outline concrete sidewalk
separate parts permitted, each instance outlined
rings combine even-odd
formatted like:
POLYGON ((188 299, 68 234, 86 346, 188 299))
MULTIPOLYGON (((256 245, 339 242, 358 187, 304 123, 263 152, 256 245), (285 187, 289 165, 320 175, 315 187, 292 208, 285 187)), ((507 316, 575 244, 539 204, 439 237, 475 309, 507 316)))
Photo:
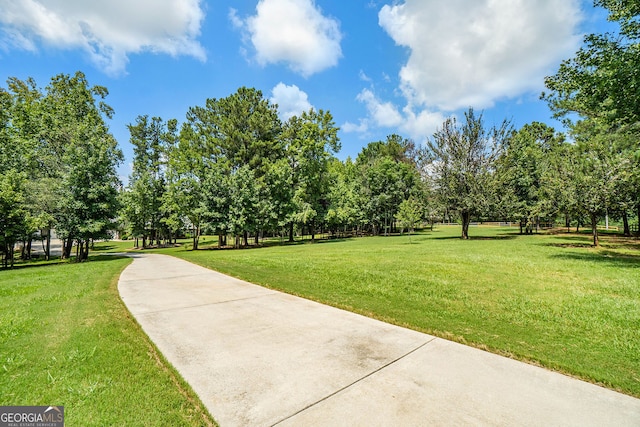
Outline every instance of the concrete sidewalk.
POLYGON ((442 339, 389 324, 247 283, 169 256, 140 253, 120 277, 119 290, 123 300, 147 334, 195 391, 221 426, 420 426, 427 425, 554 426, 640 426, 640 400, 533 366, 442 339))

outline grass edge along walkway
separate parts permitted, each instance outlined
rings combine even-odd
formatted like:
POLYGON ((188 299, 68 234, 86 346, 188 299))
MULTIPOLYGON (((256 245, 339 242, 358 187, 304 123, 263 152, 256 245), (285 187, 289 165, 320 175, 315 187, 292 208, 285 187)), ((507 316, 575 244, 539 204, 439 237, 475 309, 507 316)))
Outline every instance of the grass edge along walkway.
POLYGON ((217 425, 192 389, 154 345, 120 299, 117 287, 120 274, 132 260, 113 256, 92 256, 87 263, 34 264, 0 272, 0 405, 60 405, 65 407, 65 420, 68 425, 122 425, 135 426, 158 425, 217 425))

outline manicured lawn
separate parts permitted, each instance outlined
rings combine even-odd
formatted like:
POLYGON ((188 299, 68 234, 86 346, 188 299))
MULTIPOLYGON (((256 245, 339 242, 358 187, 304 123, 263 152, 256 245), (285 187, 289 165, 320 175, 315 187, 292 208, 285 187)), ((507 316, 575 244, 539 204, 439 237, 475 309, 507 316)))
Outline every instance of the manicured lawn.
POLYGON ((81 426, 213 425, 213 421, 193 392, 157 351, 121 302, 117 290, 118 275, 131 260, 115 257, 91 257, 89 262, 77 264, 30 265, 12 270, 0 271, 0 405, 64 405, 66 425, 81 426))
POLYGON ((640 242, 616 237, 603 237, 603 248, 591 248, 589 235, 572 234, 519 236, 515 229, 471 228, 472 241, 460 241, 457 227, 443 227, 414 237, 410 245, 408 236, 363 238, 242 250, 210 250, 188 251, 178 248, 163 251, 219 271, 253 282, 325 303, 541 365, 640 397, 640 242))

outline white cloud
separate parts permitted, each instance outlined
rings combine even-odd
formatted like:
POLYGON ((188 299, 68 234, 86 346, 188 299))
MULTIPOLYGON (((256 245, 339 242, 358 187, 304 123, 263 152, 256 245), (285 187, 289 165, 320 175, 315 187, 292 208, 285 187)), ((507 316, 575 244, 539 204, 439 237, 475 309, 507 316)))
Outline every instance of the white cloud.
POLYGON ((244 23, 242 20, 238 15, 237 10, 233 8, 230 8, 228 15, 228 17, 232 24, 236 29, 241 29, 244 27, 244 23))
POLYGON ((442 127, 444 121, 446 120, 447 116, 438 111, 430 111, 426 109, 419 110, 417 113, 411 108, 407 106, 403 110, 405 119, 401 127, 402 131, 409 135, 414 140, 421 142, 431 137, 436 130, 442 127))
POLYGON ((41 43, 63 49, 84 49, 94 62, 110 74, 119 74, 125 71, 129 54, 145 51, 174 55, 188 55, 204 61, 206 57, 203 47, 196 41, 204 15, 199 0, 113 0, 107 1, 63 0, 0 0, 0 20, 5 46, 22 49, 33 50, 41 43))
POLYGON ((497 99, 515 97, 524 93, 541 90, 544 76, 551 73, 561 59, 571 55, 579 45, 580 37, 577 33, 577 25, 581 18, 579 0, 473 0, 450 0, 446 2, 431 2, 420 0, 406 0, 403 4, 384 5, 379 13, 379 23, 397 44, 409 48, 409 59, 400 71, 401 89, 409 104, 445 111, 452 111, 470 106, 477 108, 491 107, 497 99))
POLYGON ((272 96, 270 100, 272 103, 277 104, 280 117, 284 122, 293 116, 298 116, 303 112, 308 111, 313 107, 308 100, 308 96, 305 92, 301 90, 295 85, 288 86, 281 82, 272 89, 272 96))
POLYGON ((411 138, 419 142, 423 141, 432 135, 438 127, 441 127, 446 117, 442 113, 425 109, 420 109, 416 112, 413 107, 407 106, 400 111, 393 103, 380 100, 370 89, 364 89, 357 95, 356 99, 365 105, 368 113, 367 117, 359 120, 358 124, 347 122, 342 126, 342 130, 346 132, 353 132, 362 134, 366 134, 373 128, 395 128, 411 138))
POLYGON ((347 133, 359 133, 363 134, 368 132, 369 126, 367 119, 360 119, 359 124, 355 124, 347 121, 339 128, 343 131, 347 133))
POLYGON ((260 0, 256 7, 256 15, 247 18, 244 22, 240 22, 236 19, 231 19, 235 26, 241 24, 255 50, 257 62, 262 65, 284 62, 294 71, 306 77, 318 72, 336 65, 342 56, 340 43, 342 37, 337 20, 324 16, 313 0, 260 0))
POLYGON ((359 73, 359 79, 365 82, 371 83, 374 81, 362 70, 360 70, 359 73))
POLYGON ((370 117, 378 127, 395 127, 401 125, 403 118, 394 105, 390 102, 383 102, 377 98, 371 90, 367 89, 363 89, 356 97, 357 100, 365 104, 370 117))

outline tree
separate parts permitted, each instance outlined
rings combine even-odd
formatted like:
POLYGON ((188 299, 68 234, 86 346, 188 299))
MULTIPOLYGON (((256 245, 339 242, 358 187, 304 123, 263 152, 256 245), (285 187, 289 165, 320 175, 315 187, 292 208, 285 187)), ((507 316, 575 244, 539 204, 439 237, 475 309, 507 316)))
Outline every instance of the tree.
POLYGON ((43 155, 41 139, 42 131, 42 92, 38 89, 35 81, 31 78, 23 81, 11 76, 8 80, 8 95, 11 99, 9 105, 6 105, 6 112, 10 117, 8 139, 5 146, 0 149, 0 163, 3 170, 11 169, 25 173, 28 178, 23 188, 25 200, 28 207, 25 223, 21 237, 22 245, 21 259, 30 259, 32 238, 39 229, 47 237, 47 245, 45 249, 45 256, 48 261, 50 255, 49 246, 50 229, 55 225, 53 216, 55 205, 52 201, 51 195, 55 193, 56 183, 50 180, 41 167, 47 161, 47 156, 43 155))
POLYGON ((14 245, 19 240, 23 233, 26 226, 27 208, 25 204, 24 193, 24 187, 26 180, 24 173, 10 170, 4 173, 0 173, 0 251, 3 255, 2 262, 3 267, 13 266, 14 258, 14 245))
POLYGON ((236 169, 246 165, 255 172, 257 177, 262 177, 266 172, 270 163, 282 157, 282 147, 278 137, 281 128, 281 124, 277 114, 277 107, 264 98, 261 91, 253 88, 240 87, 234 94, 222 99, 207 99, 205 108, 197 107, 190 109, 190 113, 197 117, 200 126, 198 130, 210 133, 211 142, 215 146, 217 153, 228 161, 232 169, 236 169))
POLYGON ((394 220, 400 204, 410 196, 418 180, 415 168, 405 163, 395 162, 389 157, 383 157, 363 168, 363 175, 364 179, 362 190, 367 201, 365 205, 371 222, 374 228, 374 234, 378 234, 380 229, 384 230, 385 235, 394 230, 394 220))
POLYGON ((617 126, 635 124, 640 120, 640 93, 637 89, 640 85, 640 35, 638 17, 640 13, 640 2, 636 0, 623 1, 615 0, 595 0, 594 5, 606 8, 609 14, 608 19, 621 25, 618 33, 590 34, 585 37, 584 44, 573 58, 563 61, 557 73, 545 79, 545 84, 551 93, 542 95, 558 117, 565 117, 570 113, 576 113, 585 118, 597 118, 611 125, 617 126))
POLYGON ((401 162, 413 165, 416 164, 417 151, 414 142, 404 138, 397 134, 392 134, 387 136, 386 140, 369 143, 358 155, 358 161, 360 164, 371 163, 380 158, 385 157, 391 158, 394 162, 401 162))
POLYGON ((248 246, 248 242, 247 237, 249 232, 256 232, 260 210, 259 200, 259 191, 257 187, 260 185, 256 180, 254 172, 248 165, 244 165, 226 177, 227 182, 226 187, 229 192, 229 199, 228 224, 229 230, 235 235, 235 247, 239 249, 241 237, 243 246, 248 246))
POLYGON ((458 212, 462 221, 462 239, 469 239, 468 229, 472 217, 487 209, 492 200, 492 183, 496 159, 503 145, 512 132, 509 123, 505 121, 499 128, 485 129, 482 114, 477 117, 471 107, 465 114, 465 121, 460 126, 455 118, 449 118, 443 124, 442 129, 438 130, 428 142, 428 153, 430 160, 430 177, 437 197, 442 205, 447 209, 458 212))
POLYGON ((382 228, 385 235, 395 229, 395 216, 400 204, 416 191, 419 179, 416 163, 417 154, 413 142, 394 134, 387 137, 386 141, 372 142, 362 149, 357 158, 356 165, 360 172, 362 180, 360 190, 368 218, 374 234, 378 234, 382 228))
MULTIPOLYGON (((191 107, 187 114, 187 121, 181 129, 180 138, 172 168, 176 176, 187 175, 193 190, 189 193, 195 198, 186 205, 182 204, 187 210, 182 213, 192 215, 195 211, 200 220, 206 216, 206 207, 202 185, 207 176, 209 168, 218 168, 227 175, 226 183, 238 183, 232 179, 227 178, 246 165, 252 172, 257 185, 252 187, 259 204, 264 207, 271 203, 263 198, 270 196, 264 185, 264 178, 273 163, 282 157, 283 151, 278 137, 281 127, 276 107, 263 98, 262 93, 256 89, 241 87, 236 93, 221 99, 209 98, 204 107, 191 107)), ((251 227, 258 240, 258 231, 254 225, 269 223, 267 218, 256 218, 251 227)), ((248 229, 243 232, 243 242, 247 241, 248 229)), ((253 206, 246 206, 247 211, 256 211, 253 206)), ((268 209, 256 209, 264 214, 268 209)), ((212 185, 204 189, 214 189, 212 185)), ((194 239, 194 249, 198 244, 194 239)), ((210 200, 216 196, 212 193, 210 200)))
POLYGON ((356 232, 360 232, 361 228, 366 222, 366 213, 362 206, 366 206, 366 201, 361 190, 362 181, 359 170, 353 161, 349 158, 342 162, 334 158, 329 165, 330 183, 329 187, 330 189, 328 197, 329 201, 329 208, 327 212, 326 219, 328 226, 335 231, 342 227, 345 233, 349 227, 356 228, 356 232))
POLYGON ((419 201, 415 197, 411 197, 403 201, 398 208, 398 212, 396 214, 396 219, 400 222, 402 230, 406 228, 409 234, 409 242, 411 242, 411 234, 414 230, 415 226, 423 219, 423 208, 419 201))
POLYGON ((78 242, 78 262, 88 258, 90 240, 107 236, 117 214, 117 189, 120 185, 115 168, 124 159, 116 141, 110 133, 105 119, 113 116, 113 110, 103 100, 108 94, 107 88, 99 86, 90 87, 83 73, 78 72, 73 76, 61 74, 52 79, 42 100, 42 145, 39 151, 45 161, 43 166, 48 176, 55 178, 58 183, 56 212, 57 232, 65 241, 63 256, 70 256, 72 242, 78 242))
MULTIPOLYGON (((597 120, 600 128, 607 127, 607 133, 614 135, 634 133, 635 138, 630 138, 625 149, 625 158, 640 158, 640 146, 638 136, 640 132, 640 75, 640 2, 636 0, 623 1, 615 0, 595 0, 593 5, 607 8, 609 21, 619 23, 619 30, 602 34, 590 34, 585 37, 584 44, 573 58, 564 61, 555 75, 546 78, 545 83, 550 92, 541 96, 547 101, 557 117, 565 117, 567 123, 571 124, 570 114, 575 113, 582 119, 597 120)), ((640 190, 633 194, 634 201, 626 204, 635 205, 639 223, 640 221, 640 190)), ((631 173, 628 178, 637 183, 636 173, 631 173)), ((614 136, 608 139, 618 139, 614 136)))
POLYGON ((547 154, 543 165, 544 167, 541 177, 540 199, 544 205, 544 209, 548 212, 550 217, 564 216, 568 233, 570 231, 571 221, 575 220, 578 226, 582 223, 582 211, 579 209, 577 200, 578 192, 575 179, 577 163, 577 155, 574 143, 563 141, 559 141, 547 154))
POLYGON ((308 112, 303 112, 300 117, 296 116, 291 117, 285 125, 282 132, 282 138, 293 176, 295 210, 290 217, 290 240, 293 240, 293 223, 309 225, 311 229, 312 241, 315 240, 316 225, 325 218, 328 207, 328 183, 329 177, 328 166, 333 153, 339 151, 340 145, 335 124, 331 115, 328 111, 310 109, 308 112))
MULTIPOLYGON (((272 163, 264 178, 265 189, 269 194, 262 200, 269 200, 268 204, 262 206, 263 212, 260 216, 265 222, 265 226, 272 230, 276 230, 281 234, 286 234, 288 230, 286 226, 293 225, 291 219, 292 215, 295 210, 294 197, 294 176, 291 164, 290 165, 288 158, 284 157, 272 163)), ((293 241, 293 233, 290 236, 293 241)))
POLYGON ((626 162, 619 153, 611 149, 616 144, 608 130, 608 126, 602 124, 595 120, 585 120, 577 123, 572 132, 576 140, 576 149, 577 153, 574 180, 576 188, 578 206, 589 216, 594 246, 599 246, 599 239, 597 225, 600 218, 607 214, 615 202, 617 183, 620 179, 620 175, 625 168, 626 162))
POLYGON ((132 230, 135 236, 143 238, 143 247, 146 247, 147 237, 153 245, 154 238, 158 243, 163 234, 167 224, 163 217, 163 212, 171 212, 161 208, 167 184, 165 175, 167 154, 176 137, 177 127, 176 119, 165 122, 159 117, 138 116, 135 124, 127 125, 131 136, 130 141, 134 148, 134 155, 132 173, 129 179, 129 191, 135 193, 126 199, 129 203, 136 203, 136 207, 130 207, 125 211, 136 215, 136 218, 129 218, 130 224, 134 226, 132 230))
POLYGON ((555 132, 553 128, 537 121, 524 126, 505 141, 504 149, 497 161, 497 169, 500 189, 499 200, 499 207, 506 218, 516 218, 520 223, 520 234, 526 228, 526 232, 531 233, 533 224, 538 224, 540 216, 548 212, 552 218, 556 212, 543 197, 543 177, 556 146, 563 142, 563 137, 555 132))

